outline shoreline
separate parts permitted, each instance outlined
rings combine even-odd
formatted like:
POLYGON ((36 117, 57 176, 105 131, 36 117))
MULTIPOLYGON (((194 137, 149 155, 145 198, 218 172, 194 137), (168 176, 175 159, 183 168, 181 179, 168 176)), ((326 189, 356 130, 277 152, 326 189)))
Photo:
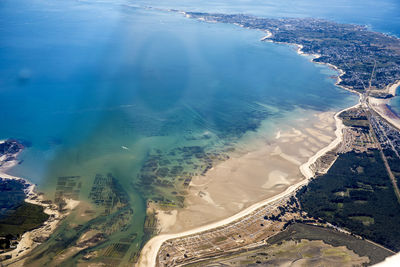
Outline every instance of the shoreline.
MULTIPOLYGON (((177 234, 182 232, 186 232, 187 230, 194 229, 202 225, 207 225, 211 223, 217 222, 226 218, 233 216, 232 214, 227 214, 224 210, 224 206, 217 205, 210 196, 210 194, 206 190, 206 194, 200 188, 198 194, 202 194, 202 199, 207 202, 222 209, 214 212, 224 211, 222 212, 226 214, 221 215, 213 220, 207 220, 202 217, 201 219, 194 216, 195 214, 192 213, 192 219, 187 220, 187 215, 183 217, 184 222, 177 227, 168 227, 171 221, 177 222, 182 221, 182 217, 178 219, 174 209, 174 218, 171 218, 170 213, 166 212, 162 209, 157 209, 153 207, 153 210, 161 215, 158 218, 161 222, 159 226, 161 227, 159 235, 171 233, 172 234, 177 234), (166 222, 168 228, 173 228, 172 231, 163 227, 163 222, 166 222), (196 223, 191 223, 196 218, 204 222, 196 223), (189 227, 181 226, 183 225, 189 225, 189 227)), ((275 42, 269 39, 272 35, 271 31, 265 30, 261 30, 268 34, 259 40, 263 41, 267 41, 275 43, 290 45, 294 45, 298 47, 297 52, 299 55, 310 56, 312 57, 310 62, 324 65, 325 63, 329 67, 336 70, 338 72, 337 79, 335 85, 359 96, 357 107, 362 101, 363 94, 354 90, 345 87, 340 85, 339 84, 341 80, 341 76, 345 74, 345 72, 335 66, 328 63, 316 62, 313 60, 321 56, 317 54, 307 54, 302 51, 303 46, 298 44, 288 43, 275 42)), ((242 205, 239 210, 234 212, 240 212, 245 209, 255 204, 263 201, 281 193, 282 191, 274 193, 273 195, 266 195, 265 198, 260 198, 248 205, 239 204, 240 205, 242 205)), ((313 160, 319 159, 318 158, 327 152, 321 153, 319 149, 315 151, 314 150, 313 154, 307 157, 307 163, 313 156, 317 157, 313 160)), ((189 206, 192 206, 192 212, 200 209, 199 203, 193 202, 193 198, 191 197, 189 206)), ((301 165, 302 164, 289 156, 284 158, 290 161, 295 164, 301 165)), ((195 187, 200 187, 203 185, 209 185, 210 181, 205 183, 203 182, 198 185, 196 183, 195 187)), ((239 24, 234 24, 247 29, 252 29, 239 24)), ((337 114, 347 110, 347 108, 334 113, 337 114)), ((298 167, 296 168, 302 172, 305 170, 302 170, 298 167)), ((235 201, 231 203, 238 204, 239 203, 235 201)), ((181 210, 179 210, 177 214, 181 214, 181 210)), ((321 114, 325 112, 319 112, 316 114, 321 114)), ((237 165, 232 168, 237 169, 237 165)), ((214 166, 213 168, 209 171, 214 171, 214 166)), ((290 186, 296 183, 292 183, 288 185, 290 186)), ((352 106, 348 108, 352 108, 356 106, 352 106)), ((200 214, 206 215, 208 214, 201 213, 200 214)), ((282 157, 285 155, 282 153, 282 157)), ((230 166, 224 166, 226 168, 230 166)), ((305 174, 302 175, 302 179, 305 174)), ((222 174, 221 177, 225 177, 222 174)), ((241 193, 240 191, 235 193, 241 193)), ((230 201, 232 199, 229 197, 230 201)), ((331 116, 333 117, 337 115, 331 116)), ((287 175, 286 173, 283 175, 287 175)))
POLYGON ((203 232, 215 228, 231 223, 264 206, 280 200, 281 199, 293 193, 303 186, 307 184, 314 175, 311 166, 322 156, 336 147, 343 139, 343 130, 345 127, 341 120, 338 116, 343 112, 361 105, 359 101, 357 104, 339 111, 334 116, 336 127, 335 133, 336 138, 325 147, 321 149, 315 154, 309 158, 307 162, 303 164, 299 167, 300 171, 304 177, 304 179, 297 183, 290 186, 284 191, 276 195, 254 204, 247 208, 229 217, 213 223, 208 224, 175 234, 164 234, 158 235, 149 240, 143 248, 138 262, 138 266, 155 266, 159 249, 164 242, 170 239, 178 238, 189 235, 203 232))
MULTIPOLYGON (((297 52, 300 55, 308 55, 313 57, 311 60, 312 63, 325 64, 339 72, 335 85, 353 93, 359 94, 359 102, 355 105, 344 109, 336 113, 334 117, 336 122, 336 128, 335 132, 336 138, 329 145, 322 149, 308 159, 310 160, 303 164, 299 168, 305 179, 294 185, 289 186, 285 191, 263 201, 256 203, 234 215, 222 220, 186 231, 175 234, 157 235, 148 241, 143 248, 138 261, 138 266, 156 266, 156 260, 159 249, 164 242, 173 238, 177 238, 188 235, 201 232, 227 224, 228 224, 244 216, 265 205, 278 200, 292 193, 301 187, 307 184, 313 175, 313 172, 310 167, 316 160, 337 146, 343 140, 343 134, 342 130, 345 126, 338 117, 343 112, 347 110, 361 105, 362 94, 358 92, 340 85, 341 77, 345 72, 332 64, 319 62, 315 62, 314 59, 320 57, 320 55, 314 54, 307 54, 302 51, 303 46, 299 44, 287 43, 280 43, 285 44, 294 45, 298 47, 297 52)), ((279 43, 269 39, 273 34, 267 30, 267 35, 260 39, 262 41, 268 41, 274 43, 279 43)), ((242 24, 238 26, 244 27, 242 24)))
POLYGON ((390 99, 382 99, 376 98, 369 96, 367 99, 369 106, 385 120, 390 124, 399 130, 400 130, 400 118, 396 113, 391 110, 389 103, 390 99))
POLYGON ((262 41, 266 41, 274 43, 285 44, 290 45, 294 45, 298 47, 297 52, 300 55, 312 56, 311 62, 317 64, 326 65, 334 69, 339 72, 335 85, 343 89, 348 91, 359 95, 359 104, 361 105, 365 97, 370 107, 384 119, 400 131, 400 116, 393 111, 390 106, 390 100, 396 96, 397 91, 400 86, 400 80, 392 84, 389 84, 385 89, 379 90, 370 90, 373 92, 385 93, 390 96, 386 98, 379 98, 371 96, 365 96, 359 92, 341 85, 340 84, 341 80, 342 82, 341 76, 345 74, 346 72, 336 66, 329 63, 320 62, 316 62, 313 60, 321 56, 318 54, 307 54, 302 51, 303 47, 302 45, 293 43, 275 42, 269 38, 273 35, 271 34, 267 39, 267 36, 261 39, 262 41))
POLYGON ((235 151, 230 154, 230 158, 217 164, 205 174, 194 176, 189 186, 185 200, 185 207, 181 209, 172 209, 154 206, 158 223, 160 234, 173 234, 178 233, 222 220, 230 217, 248 207, 283 192, 291 185, 295 184, 304 179, 299 167, 308 161, 310 157, 329 144, 336 138, 335 134, 336 124, 334 117, 337 111, 326 111, 322 112, 298 108, 294 111, 282 113, 280 117, 274 120, 267 120, 262 123, 257 131, 248 133, 241 138, 235 151), (172 226, 170 221, 175 221, 172 226))
MULTIPOLYGON (((14 264, 22 260, 23 261, 26 255, 43 242, 36 242, 41 239, 47 239, 54 231, 57 227, 59 222, 69 214, 69 210, 67 213, 60 212, 55 204, 50 202, 45 201, 43 194, 37 193, 35 189, 36 185, 32 183, 28 180, 23 178, 14 176, 7 174, 9 170, 18 164, 17 156, 24 150, 22 148, 20 151, 13 155, 15 159, 12 161, 7 161, 7 164, 0 167, 0 178, 20 181, 29 186, 24 190, 25 196, 24 202, 44 207, 43 212, 50 217, 39 227, 23 233, 16 247, 12 250, 1 254, 2 257, 11 256, 11 258, 3 261, 3 264, 8 264, 6 265, 14 264)), ((70 200, 65 200, 68 208, 69 206, 71 211, 77 204, 76 201, 70 200)), ((1 144, 7 140, 0 141, 0 142, 1 144)))
MULTIPOLYGON (((346 87, 342 85, 340 85, 341 80, 342 82, 341 76, 342 76, 347 73, 346 72, 336 66, 329 63, 321 62, 317 62, 313 60, 322 56, 319 54, 310 54, 306 53, 301 49, 303 49, 303 45, 295 43, 282 42, 278 42, 270 39, 273 35, 270 31, 266 30, 263 31, 267 32, 267 36, 264 37, 259 40, 273 43, 278 44, 282 44, 292 46, 296 46, 297 48, 296 52, 300 55, 312 57, 309 61, 315 64, 317 64, 326 65, 331 68, 339 72, 337 76, 337 81, 336 79, 335 85, 345 90, 359 95, 359 97, 363 97, 361 93, 352 89, 346 87)), ((386 87, 389 91, 394 89, 396 91, 397 87, 400 86, 400 81, 399 81, 393 85, 386 87)), ((391 94, 394 95, 396 94, 391 94)))
POLYGON ((370 107, 377 113, 385 120, 390 124, 399 130, 400 130, 400 116, 391 108, 390 104, 390 100, 396 96, 397 89, 400 87, 400 81, 397 82, 388 86, 385 90, 387 94, 392 95, 392 97, 386 98, 379 98, 371 96, 367 96, 367 101, 370 107))
MULTIPOLYGON (((321 56, 317 54, 307 54, 302 51, 303 46, 299 44, 276 42, 268 38, 272 37, 272 33, 268 31, 264 31, 268 34, 259 40, 275 43, 293 45, 297 46, 297 52, 299 55, 310 56, 312 57, 311 62, 314 63, 326 65, 338 71, 337 79, 335 85, 345 90, 358 95, 359 99, 358 103, 337 112, 334 116, 336 124, 336 128, 335 132, 336 138, 329 144, 310 157, 308 161, 300 166, 299 168, 305 179, 295 184, 288 187, 285 191, 274 196, 254 204, 234 215, 216 222, 193 228, 193 229, 174 234, 163 234, 155 236, 147 242, 143 248, 138 261, 138 266, 156 266, 156 260, 159 249, 164 242, 170 239, 177 238, 205 231, 228 224, 266 205, 276 201, 294 192, 303 186, 307 184, 314 175, 314 173, 311 168, 312 164, 319 158, 336 147, 343 139, 343 130, 345 127, 342 121, 338 116, 345 111, 360 106, 362 102, 363 96, 361 93, 338 84, 341 82, 341 76, 345 74, 345 72, 332 64, 320 62, 315 62, 314 59, 321 56)), ((242 24, 238 26, 244 27, 242 24)))
POLYGON ((265 41, 269 39, 271 36, 272 38, 272 33, 270 31, 266 30, 264 31, 268 34, 259 40, 261 41, 265 41))
POLYGON ((397 81, 397 82, 389 86, 388 85, 387 91, 388 89, 388 94, 391 94, 393 97, 396 96, 397 89, 400 87, 400 81, 397 81))

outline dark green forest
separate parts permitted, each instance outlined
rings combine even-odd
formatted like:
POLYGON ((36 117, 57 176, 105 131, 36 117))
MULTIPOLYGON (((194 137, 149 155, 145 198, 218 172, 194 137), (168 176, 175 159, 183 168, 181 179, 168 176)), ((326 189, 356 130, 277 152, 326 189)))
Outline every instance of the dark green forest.
MULTIPOLYGON (((371 150, 367 153, 360 153, 350 152, 340 155, 334 164, 326 174, 317 177, 299 191, 297 196, 303 209, 312 217, 319 218, 338 226, 349 230, 353 233, 378 243, 396 251, 400 251, 400 205, 394 192, 392 184, 378 150, 371 150)), ((396 162, 397 166, 400 166, 400 162, 396 162)))

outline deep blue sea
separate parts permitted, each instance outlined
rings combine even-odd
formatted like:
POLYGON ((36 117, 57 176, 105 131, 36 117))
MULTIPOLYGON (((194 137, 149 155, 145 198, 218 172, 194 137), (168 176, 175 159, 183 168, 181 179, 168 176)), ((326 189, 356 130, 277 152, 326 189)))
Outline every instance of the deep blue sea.
MULTIPOLYGON (((300 108, 319 111, 336 110, 349 106, 356 101, 356 97, 335 86, 331 77, 335 72, 324 66, 311 63, 309 58, 299 56, 293 47, 262 42, 263 32, 245 29, 232 25, 204 23, 188 19, 180 14, 143 8, 149 6, 165 9, 174 8, 179 10, 251 14, 268 17, 318 17, 345 23, 366 24, 373 30, 400 36, 400 2, 396 0, 373 1, 369 0, 309 1, 279 0, 259 1, 218 0, 200 1, 142 1, 12 0, 1 0, 0 6, 0 138, 17 138, 31 145, 19 157, 24 162, 10 171, 15 175, 27 178, 35 183, 52 198, 57 177, 80 175, 83 183, 81 199, 86 199, 95 175, 99 173, 112 173, 127 192, 134 214, 129 231, 138 233, 137 245, 141 242, 146 196, 135 184, 142 166, 153 152, 171 154, 174 149, 197 146, 209 150, 233 147, 243 133, 256 130, 263 120, 280 120, 300 108)), ((394 109, 400 110, 400 101, 393 100, 394 109)))

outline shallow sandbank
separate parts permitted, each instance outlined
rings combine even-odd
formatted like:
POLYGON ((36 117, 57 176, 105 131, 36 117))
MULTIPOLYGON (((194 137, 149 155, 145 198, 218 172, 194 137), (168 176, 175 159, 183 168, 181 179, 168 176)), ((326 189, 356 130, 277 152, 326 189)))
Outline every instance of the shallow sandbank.
POLYGON ((333 112, 318 113, 306 111, 302 111, 302 115, 280 126, 274 134, 268 138, 264 136, 262 132, 257 132, 243 138, 241 149, 230 158, 211 169, 203 176, 198 176, 193 178, 188 191, 184 209, 158 212, 161 233, 176 233, 184 231, 229 217, 254 204, 282 193, 289 187, 305 179, 300 170, 300 165, 305 163, 320 150, 332 142, 335 137, 335 121, 333 112))

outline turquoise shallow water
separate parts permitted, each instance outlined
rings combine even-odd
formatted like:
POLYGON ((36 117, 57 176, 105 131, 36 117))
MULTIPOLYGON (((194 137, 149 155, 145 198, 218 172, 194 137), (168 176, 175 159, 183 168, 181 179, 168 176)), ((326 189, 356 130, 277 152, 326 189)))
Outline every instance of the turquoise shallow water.
MULTIPOLYGON (((249 2, 245 1, 214 1, 204 2, 188 1, 178 5, 176 1, 25 1, 11 1, 5 0, 0 6, 0 138, 17 138, 32 144, 20 155, 24 163, 11 170, 13 174, 28 178, 53 197, 60 176, 80 176, 80 199, 90 201, 89 193, 96 174, 112 174, 127 194, 133 213, 127 224, 128 232, 138 234, 133 251, 140 245, 143 232, 146 198, 167 195, 161 189, 150 193, 145 182, 151 176, 140 176, 145 166, 153 164, 154 157, 160 157, 165 167, 176 163, 188 172, 194 172, 194 165, 209 164, 200 157, 204 151, 225 155, 226 148, 234 148, 243 133, 256 130, 263 120, 273 120, 278 122, 299 108, 321 111, 340 109, 354 103, 355 97, 337 87, 329 76, 336 74, 326 67, 310 63, 308 58, 298 56, 293 48, 259 41, 264 33, 223 24, 209 24, 187 19, 179 14, 138 8, 142 6, 235 13, 240 12, 266 16, 317 16, 344 22, 368 24, 374 29, 397 34, 399 22, 396 11, 399 5, 394 1, 381 1, 378 8, 374 8, 373 1, 337 1, 327 7, 314 1, 306 1, 301 4, 294 4, 290 1, 249 2), (391 17, 390 23, 386 23, 387 17, 391 17)), ((123 233, 112 232, 112 240, 118 239, 123 233)))

